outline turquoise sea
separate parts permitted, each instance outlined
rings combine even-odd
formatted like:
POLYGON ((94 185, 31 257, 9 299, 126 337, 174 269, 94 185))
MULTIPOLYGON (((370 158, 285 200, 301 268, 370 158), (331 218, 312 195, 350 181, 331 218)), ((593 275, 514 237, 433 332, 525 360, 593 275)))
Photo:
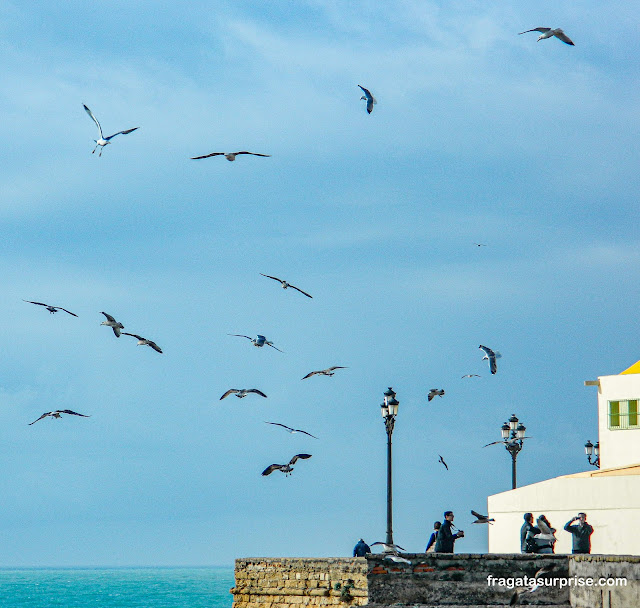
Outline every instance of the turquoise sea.
POLYGON ((235 585, 233 567, 207 568, 151 568, 66 568, 0 569, 0 608, 87 608, 91 607, 112 608, 231 608, 232 597, 228 590, 235 585))

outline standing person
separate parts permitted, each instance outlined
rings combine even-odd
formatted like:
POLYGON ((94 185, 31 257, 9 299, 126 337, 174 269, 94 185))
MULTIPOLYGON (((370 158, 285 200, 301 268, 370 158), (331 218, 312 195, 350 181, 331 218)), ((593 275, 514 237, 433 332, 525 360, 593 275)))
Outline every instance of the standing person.
POLYGON ((572 554, 589 554, 591 550, 591 546, 590 537, 593 532, 593 527, 586 522, 586 513, 580 512, 577 517, 573 517, 570 521, 565 524, 564 530, 572 534, 572 554), (570 525, 575 521, 579 521, 579 525, 570 525))
POLYGON ((451 529, 453 524, 454 515, 452 511, 446 511, 444 514, 444 519, 438 532, 435 544, 435 553, 453 553, 455 540, 464 537, 464 532, 461 530, 454 534, 451 529))
POLYGON ((371 550, 368 544, 361 538, 355 546, 353 550, 353 557, 364 557, 367 553, 371 553, 371 550))
POLYGON ((424 553, 435 552, 435 544, 438 532, 442 524, 437 520, 434 524, 434 530, 430 537, 424 553))
MULTIPOLYGON (((528 539, 532 539, 532 536, 529 536, 529 533, 532 529, 537 530, 533 524, 534 519, 532 513, 525 513, 523 517, 524 519, 524 523, 521 528, 520 532, 521 548, 521 553, 531 553, 535 552, 531 543, 528 539)), ((533 534, 540 532, 534 532, 533 534)))
POLYGON ((550 554, 554 553, 554 547, 556 540, 555 533, 556 529, 552 527, 545 515, 540 515, 537 520, 537 526, 540 531, 540 534, 535 535, 535 539, 537 546, 537 553, 542 554, 550 554))

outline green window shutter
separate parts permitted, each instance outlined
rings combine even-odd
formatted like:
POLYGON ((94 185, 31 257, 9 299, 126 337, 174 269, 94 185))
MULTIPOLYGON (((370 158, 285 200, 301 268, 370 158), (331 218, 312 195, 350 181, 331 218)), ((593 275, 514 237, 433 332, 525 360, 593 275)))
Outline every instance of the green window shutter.
POLYGON ((633 427, 638 426, 638 400, 628 400, 629 423, 629 427, 633 427))
POLYGON ((620 405, 619 401, 609 401, 609 428, 620 428, 620 405))

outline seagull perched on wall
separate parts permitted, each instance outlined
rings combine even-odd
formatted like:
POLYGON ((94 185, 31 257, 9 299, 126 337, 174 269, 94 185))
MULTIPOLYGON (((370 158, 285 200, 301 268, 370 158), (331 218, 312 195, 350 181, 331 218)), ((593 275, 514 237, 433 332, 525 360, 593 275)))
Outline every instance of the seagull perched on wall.
POLYGON ((569 45, 575 46, 573 42, 563 31, 562 29, 558 28, 554 29, 546 27, 540 27, 518 33, 520 35, 526 33, 535 31, 541 33, 537 40, 538 41, 550 38, 554 36, 565 43, 569 45))
POLYGON ((224 156, 227 160, 232 162, 236 160, 236 156, 241 155, 252 155, 262 157, 270 157, 271 155, 264 154, 254 153, 247 151, 239 151, 232 153, 216 152, 201 156, 195 157, 191 157, 192 161, 193 160, 203 159, 216 156, 224 156))
POLYGON ((297 461, 299 459, 307 459, 313 456, 309 454, 297 454, 290 460, 288 464, 284 465, 280 464, 273 464, 268 467, 262 472, 262 476, 266 476, 271 474, 274 470, 279 470, 285 474, 285 476, 290 475, 293 471, 293 466, 297 461))
POLYGON ((90 417, 90 416, 78 413, 71 410, 65 409, 67 410, 58 410, 47 412, 43 414, 36 420, 28 424, 31 425, 35 424, 38 421, 46 417, 61 418, 61 414, 66 414, 79 416, 84 417, 90 417))
POLYGON ((58 306, 54 306, 43 303, 33 301, 29 301, 23 300, 23 301, 37 305, 43 306, 44 307, 52 314, 56 313, 58 310, 62 310, 73 316, 77 317, 78 315, 69 311, 66 309, 58 306))
POLYGON ((480 345, 479 348, 485 352, 482 360, 488 360, 489 362, 491 374, 497 374, 497 365, 496 360, 502 356, 499 352, 493 350, 486 346, 480 345))
POLYGON ((377 102, 369 90, 365 88, 360 85, 358 85, 365 94, 359 99, 366 100, 367 103, 366 108, 368 113, 371 114, 373 107, 377 102))
POLYGON ((494 519, 489 517, 478 513, 473 510, 471 510, 471 514, 475 517, 476 517, 476 521, 472 522, 474 524, 481 524, 486 523, 490 524, 496 520, 494 519))
POLYGON ((272 342, 266 340, 265 336, 259 335, 254 339, 250 337, 245 335, 233 334, 227 334, 231 336, 244 337, 248 339, 252 342, 254 346, 261 348, 265 345, 269 346, 280 352, 284 352, 274 346, 272 342))
POLYGON ((231 394, 235 394, 236 397, 240 398, 244 398, 250 393, 255 393, 261 396, 266 398, 268 396, 257 389, 229 389, 221 396, 220 400, 224 399, 231 394))
POLYGON ((162 353, 163 352, 157 344, 151 340, 144 338, 139 335, 125 332, 122 332, 123 335, 131 336, 137 339, 138 341, 137 345, 145 345, 149 346, 157 352, 162 353))
POLYGON ((292 434, 297 433, 302 433, 314 438, 318 439, 318 438, 311 434, 303 430, 299 429, 295 429, 293 428, 280 423, 269 422, 265 421, 265 423, 282 427, 290 433, 292 434))
POLYGON ((315 375, 333 376, 335 374, 335 370, 340 369, 347 369, 343 366, 333 366, 324 370, 313 371, 309 373, 301 379, 303 380, 315 375))
POLYGON ((299 288, 283 280, 276 277, 260 273, 264 277, 272 279, 281 283, 282 288, 285 289, 291 288, 298 291, 307 297, 312 298, 312 296, 299 288))
POLYGON ((118 135, 123 134, 128 134, 138 129, 138 127, 118 132, 105 138, 103 135, 102 129, 100 124, 94 115, 88 107, 84 103, 83 106, 88 115, 92 118, 96 125, 99 131, 99 139, 94 141, 96 144, 96 146, 92 152, 93 155, 98 147, 101 147, 99 154, 100 157, 103 150, 106 145, 110 144, 112 139, 118 135))
POLYGON ((125 327, 112 316, 105 312, 100 312, 105 316, 107 320, 100 323, 100 325, 111 327, 116 337, 120 337, 121 333, 120 330, 125 327))
POLYGON ((442 397, 445 393, 444 389, 431 389, 429 393, 428 394, 428 401, 430 401, 436 396, 438 396, 442 397))
POLYGON ((439 455, 439 461, 445 467, 447 471, 449 470, 448 467, 447 463, 446 463, 441 455, 439 455))

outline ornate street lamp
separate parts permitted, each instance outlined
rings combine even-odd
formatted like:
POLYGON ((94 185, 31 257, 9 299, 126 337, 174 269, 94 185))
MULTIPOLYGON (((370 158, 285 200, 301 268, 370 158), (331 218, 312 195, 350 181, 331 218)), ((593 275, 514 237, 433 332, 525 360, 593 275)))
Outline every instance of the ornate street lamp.
POLYGON ((585 452, 588 458, 589 464, 594 466, 600 469, 599 452, 599 440, 594 446, 589 439, 585 445, 585 452), (594 456, 593 462, 592 460, 592 456, 594 456))
POLYGON ((507 450, 510 454, 512 459, 512 489, 516 489, 517 485, 516 480, 517 476, 516 459, 523 446, 523 440, 525 439, 526 427, 521 423, 514 413, 508 421, 503 424, 501 428, 502 442, 507 450))
POLYGON ((399 403, 395 398, 396 394, 390 386, 384 394, 384 401, 381 405, 381 413, 384 421, 388 439, 387 446, 387 520, 386 545, 393 545, 392 516, 392 435, 398 410, 399 403))

